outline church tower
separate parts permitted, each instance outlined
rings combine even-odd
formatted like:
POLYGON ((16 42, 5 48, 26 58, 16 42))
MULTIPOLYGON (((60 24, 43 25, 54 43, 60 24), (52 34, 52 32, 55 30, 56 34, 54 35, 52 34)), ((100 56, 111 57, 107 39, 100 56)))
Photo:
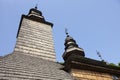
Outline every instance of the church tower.
POLYGON ((49 22, 47 22, 43 16, 41 11, 37 10, 37 7, 30 9, 29 13, 27 14, 29 15, 22 15, 20 23, 18 32, 17 37, 17 42, 15 47, 15 51, 17 51, 23 53, 27 55, 29 55, 45 59, 51 61, 56 61, 56 59, 54 47, 52 32, 52 28, 53 24, 49 22))
POLYGON ((16 44, 15 49, 12 53, 2 57, 0 57, 0 80, 73 80, 70 74, 63 70, 62 70, 64 66, 55 61, 56 60, 54 48, 52 33, 52 28, 53 24, 49 22, 46 21, 42 15, 42 11, 41 13, 36 7, 31 9, 30 10, 28 14, 29 15, 22 15, 21 19, 17 36, 17 40, 16 44))
POLYGON ((63 58, 65 62, 64 65, 64 70, 65 70, 71 74, 71 75, 74 79, 75 80, 119 80, 120 74, 120 68, 118 67, 107 65, 106 62, 96 60, 85 57, 85 54, 83 49, 79 47, 78 46, 76 42, 73 38, 69 36, 67 32, 66 33, 67 35, 65 41, 65 52, 63 54, 63 58))

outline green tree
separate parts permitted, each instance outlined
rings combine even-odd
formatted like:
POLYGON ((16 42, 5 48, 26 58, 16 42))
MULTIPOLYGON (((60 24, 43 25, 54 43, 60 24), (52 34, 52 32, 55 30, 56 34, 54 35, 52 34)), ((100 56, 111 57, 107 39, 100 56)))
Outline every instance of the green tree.
POLYGON ((120 61, 118 64, 119 68, 120 66, 120 61))
POLYGON ((113 63, 109 63, 110 66, 115 66, 117 65, 113 63))

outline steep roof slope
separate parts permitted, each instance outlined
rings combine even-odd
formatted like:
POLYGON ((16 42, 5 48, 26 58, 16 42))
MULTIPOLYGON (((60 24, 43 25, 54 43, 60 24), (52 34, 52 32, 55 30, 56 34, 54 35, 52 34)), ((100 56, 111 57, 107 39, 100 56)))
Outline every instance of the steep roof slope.
POLYGON ((14 52, 14 53, 8 55, 4 57, 0 60, 0 79, 16 80, 72 80, 72 78, 69 73, 68 73, 63 70, 62 71, 63 66, 55 62, 44 60, 40 58, 35 57, 27 55, 23 54, 25 53, 18 52, 14 52))

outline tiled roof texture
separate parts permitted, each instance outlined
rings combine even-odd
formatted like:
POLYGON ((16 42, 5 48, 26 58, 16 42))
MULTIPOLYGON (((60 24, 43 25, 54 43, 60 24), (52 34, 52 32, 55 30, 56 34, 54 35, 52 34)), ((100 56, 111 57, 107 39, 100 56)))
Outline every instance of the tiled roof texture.
POLYGON ((6 56, 1 59, 0 60, 0 79, 16 80, 72 80, 72 78, 69 73, 68 73, 63 70, 62 69, 63 67, 65 67, 60 64, 55 62, 44 60, 40 58, 35 57, 27 55, 23 54, 25 53, 17 52, 13 52, 13 53, 6 56))

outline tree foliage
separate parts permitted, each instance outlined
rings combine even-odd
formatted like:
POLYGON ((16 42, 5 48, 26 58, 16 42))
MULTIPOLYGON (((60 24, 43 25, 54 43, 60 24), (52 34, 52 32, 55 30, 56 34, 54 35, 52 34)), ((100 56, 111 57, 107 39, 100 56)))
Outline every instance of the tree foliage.
POLYGON ((120 63, 119 61, 118 65, 117 65, 113 63, 109 63, 110 66, 120 67, 120 63))
POLYGON ((120 66, 120 61, 118 64, 119 68, 120 66))
POLYGON ((110 66, 115 66, 117 65, 113 63, 109 63, 110 66))

